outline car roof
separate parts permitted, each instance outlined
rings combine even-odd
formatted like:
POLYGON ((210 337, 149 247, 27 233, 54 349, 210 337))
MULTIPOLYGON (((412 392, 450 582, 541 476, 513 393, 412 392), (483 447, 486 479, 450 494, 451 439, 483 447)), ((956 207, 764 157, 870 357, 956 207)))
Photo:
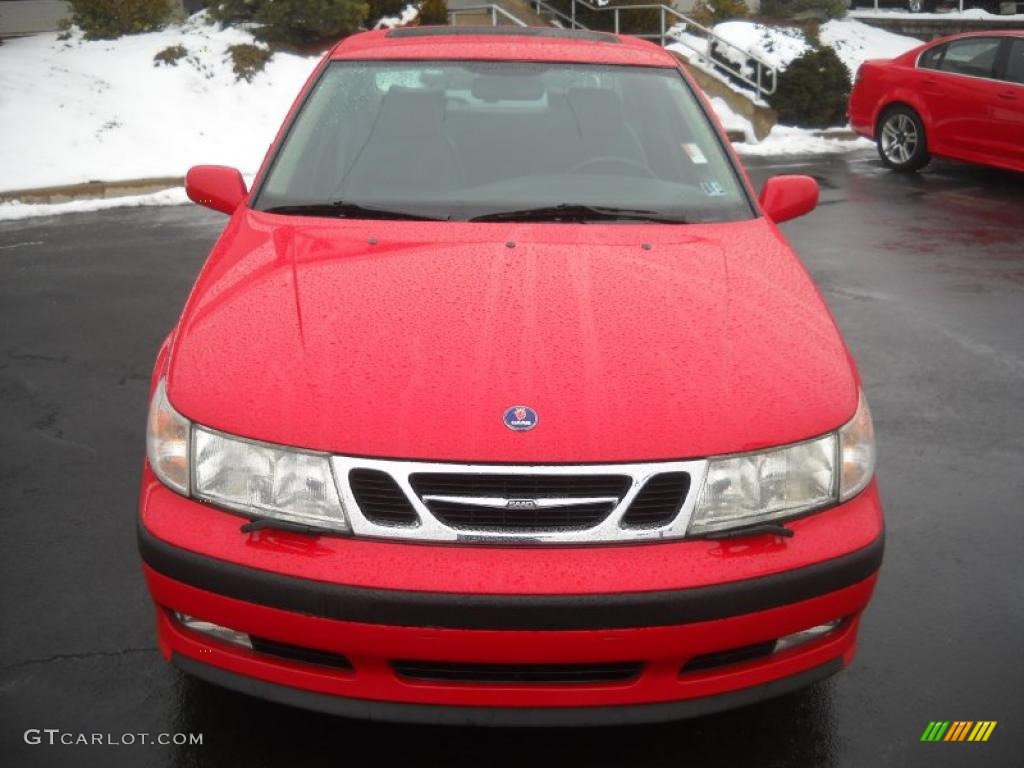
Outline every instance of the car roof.
POLYGON ((1000 30, 983 30, 966 32, 944 36, 931 41, 924 45, 931 46, 937 44, 944 43, 959 39, 979 37, 1024 37, 1024 30, 1010 29, 1004 29, 1000 30))
POLYGON ((584 30, 575 31, 542 27, 439 27, 408 27, 359 33, 344 39, 331 51, 330 57, 335 60, 472 60, 543 61, 665 67, 677 67, 677 59, 658 45, 630 36, 584 30))

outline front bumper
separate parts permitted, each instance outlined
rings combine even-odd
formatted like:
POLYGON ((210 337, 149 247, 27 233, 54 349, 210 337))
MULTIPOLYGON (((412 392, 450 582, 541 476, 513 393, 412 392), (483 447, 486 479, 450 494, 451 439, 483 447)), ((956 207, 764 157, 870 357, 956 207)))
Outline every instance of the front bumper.
POLYGON ((871 596, 882 555, 881 511, 874 485, 848 504, 790 523, 797 535, 787 541, 764 536, 726 541, 690 541, 623 547, 513 549, 411 545, 327 537, 318 539, 268 530, 243 536, 236 516, 182 498, 159 485, 146 470, 139 536, 147 582, 157 607, 159 643, 165 657, 195 675, 254 695, 340 714, 396 720, 544 725, 650 721, 702 714, 781 694, 833 673, 853 659, 860 615, 871 596), (627 680, 580 684, 412 680, 396 672, 396 660, 515 665, 638 662, 641 672, 627 680), (272 642, 344 656, 349 669, 312 664, 231 645, 191 631, 174 619, 174 613, 188 614, 272 642), (796 648, 693 671, 680 671, 695 657, 761 644, 838 619, 845 621, 831 633, 796 648))

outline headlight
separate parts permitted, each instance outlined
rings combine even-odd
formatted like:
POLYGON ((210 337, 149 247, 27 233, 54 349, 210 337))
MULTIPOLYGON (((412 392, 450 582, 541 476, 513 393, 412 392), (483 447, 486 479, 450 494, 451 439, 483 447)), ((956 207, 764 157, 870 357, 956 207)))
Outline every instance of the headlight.
POLYGON ((234 438, 196 426, 194 430, 194 475, 193 496, 248 514, 343 531, 350 530, 336 490, 328 455, 290 449, 234 438))
POLYGON ((190 422, 174 410, 167 399, 165 380, 161 379, 151 399, 147 423, 147 454, 150 466, 161 481, 178 492, 187 495, 189 491, 189 464, 190 422))
POLYGON ((710 459, 703 487, 689 524, 688 534, 698 535, 787 518, 846 501, 864 489, 870 481, 874 471, 875 449, 870 413, 862 394, 854 418, 836 432, 810 441, 754 453, 710 459))
POLYGON ((867 402, 861 392, 857 413, 839 432, 841 455, 840 501, 846 501, 861 492, 869 483, 874 473, 876 458, 876 450, 872 419, 867 402))

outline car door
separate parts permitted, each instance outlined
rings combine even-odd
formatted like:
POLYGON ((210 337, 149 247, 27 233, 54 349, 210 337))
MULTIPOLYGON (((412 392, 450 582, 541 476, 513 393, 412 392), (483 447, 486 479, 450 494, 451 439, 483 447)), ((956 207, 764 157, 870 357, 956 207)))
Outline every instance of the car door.
POLYGON ((934 69, 921 69, 920 74, 922 95, 931 119, 927 127, 930 148, 941 153, 973 159, 979 154, 988 156, 999 155, 1001 143, 991 134, 992 118, 998 99, 998 91, 1006 86, 995 79, 1002 37, 972 37, 949 41, 934 69))
POLYGON ((1001 81, 997 89, 995 105, 993 115, 994 121, 993 132, 1001 144, 1001 152, 1016 165, 1024 166, 1024 37, 1006 37, 998 75, 1001 81))

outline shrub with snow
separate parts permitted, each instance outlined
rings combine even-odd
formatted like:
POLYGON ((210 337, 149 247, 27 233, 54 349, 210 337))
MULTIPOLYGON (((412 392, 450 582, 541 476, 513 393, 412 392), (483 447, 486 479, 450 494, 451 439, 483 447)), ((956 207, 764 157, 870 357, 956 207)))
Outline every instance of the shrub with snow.
POLYGON ((272 55, 271 51, 261 46, 250 44, 236 44, 228 47, 228 53, 231 58, 236 79, 250 82, 260 72, 264 70, 272 55))
POLYGON ((367 0, 368 9, 367 20, 373 24, 383 18, 396 17, 401 17, 405 8, 408 4, 410 0, 367 0))
POLYGON ((780 123, 808 128, 822 128, 844 124, 850 89, 850 75, 848 69, 831 47, 826 46, 808 52, 796 59, 779 75, 776 92, 769 97, 769 103, 778 113, 780 123))
POLYGON ((232 25, 241 22, 254 22, 259 25, 258 36, 269 41, 301 45, 324 40, 334 40, 348 35, 356 31, 368 17, 369 5, 362 0, 220 0, 211 4, 208 12, 211 18, 227 25, 232 25))
POLYGON ((158 52, 154 57, 154 65, 177 66, 178 61, 186 57, 188 53, 187 49, 181 44, 176 44, 165 48, 158 52))
POLYGON ((115 39, 126 34, 136 34, 161 29, 170 19, 172 9, 169 0, 70 0, 73 15, 72 20, 85 34, 86 39, 115 39))

